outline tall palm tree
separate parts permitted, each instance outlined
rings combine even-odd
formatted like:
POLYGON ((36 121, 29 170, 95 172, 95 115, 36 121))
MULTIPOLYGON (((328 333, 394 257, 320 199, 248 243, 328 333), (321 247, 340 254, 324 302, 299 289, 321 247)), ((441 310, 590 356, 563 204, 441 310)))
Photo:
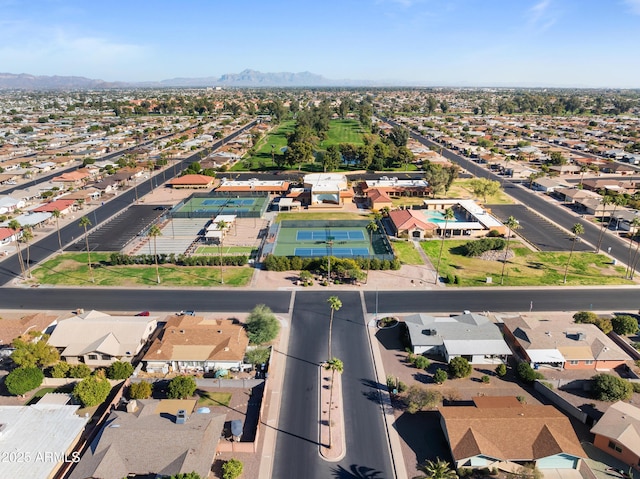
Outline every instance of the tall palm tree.
POLYGON ((640 260, 640 239, 637 243, 632 262, 631 261, 632 265, 630 269, 629 277, 630 279, 634 279, 635 273, 638 263, 640 260))
POLYGON ((583 186, 583 179, 584 175, 588 170, 589 172, 589 168, 588 166, 583 164, 580 168, 580 174, 581 172, 579 187, 580 188, 584 187, 583 186))
POLYGON ((156 270, 157 279, 157 283, 160 284, 161 282, 159 271, 158 259, 157 250, 157 237, 163 235, 158 225, 154 224, 150 228, 148 232, 148 236, 153 238, 154 248, 154 258, 156 270))
POLYGON ((92 224, 89 219, 85 215, 80 219, 79 226, 84 228, 86 246, 86 250, 88 255, 88 267, 90 279, 91 283, 96 283, 94 278, 91 264, 91 260, 89 244, 88 239, 88 233, 87 228, 93 225, 92 224))
POLYGON ((372 220, 367 224, 366 228, 369 234, 371 252, 368 256, 367 269, 367 277, 366 281, 368 284, 368 277, 370 268, 371 256, 374 252, 372 239, 373 233, 377 232, 379 228, 378 224, 376 220, 372 220))
POLYGON ((599 253, 604 235, 605 224, 604 219, 606 211, 606 207, 613 202, 612 197, 608 195, 604 195, 601 200, 602 208, 603 208, 601 220, 601 228, 599 237, 598 242, 596 248, 596 253, 599 253))
POLYGON ((22 234, 21 238, 26 245, 26 268, 27 278, 30 279, 32 278, 30 266, 30 242, 34 237, 31 227, 26 227, 22 229, 22 234))
POLYGON ((331 430, 332 426, 331 413, 333 406, 333 400, 334 378, 336 372, 343 373, 344 367, 343 363, 340 359, 333 357, 325 363, 325 369, 331 371, 330 397, 329 406, 328 422, 329 428, 329 441, 328 448, 332 448, 332 437, 331 430))
POLYGON ((576 243, 580 235, 584 234, 584 228, 582 224, 577 223, 572 226, 573 239, 571 251, 565 268, 563 283, 566 284, 567 280, 568 270, 575 247, 576 243))
POLYGON ((57 208, 53 210, 52 215, 54 217, 56 221, 57 233, 60 251, 62 252, 61 234, 60 233, 59 219, 61 216, 61 212, 57 208))
MULTIPOLYGON (((633 240, 634 236, 638 236, 638 233, 640 229, 640 218, 636 216, 630 224, 629 244, 627 267, 625 271, 625 278, 628 278, 630 275, 630 271, 632 264, 632 254, 633 240)), ((640 237, 639 239, 639 245, 640 243, 640 237)))
POLYGON ((505 284, 504 283, 504 279, 505 267, 507 262, 510 243, 511 235, 512 231, 519 229, 520 227, 518 220, 514 216, 509 216, 505 224, 508 228, 507 243, 506 242, 505 254, 502 267, 501 280, 501 285, 505 284))
POLYGON ((420 470, 426 474, 424 477, 427 479, 457 479, 457 475, 455 471, 450 466, 449 462, 437 458, 437 460, 435 461, 428 460, 423 464, 419 466, 420 470))
POLYGON ((24 262, 20 246, 19 238, 22 228, 20 224, 17 220, 13 219, 8 223, 8 227, 14 231, 14 236, 16 247, 18 254, 20 268, 23 279, 26 279, 25 271, 24 266, 24 262))
POLYGON ((220 269, 221 275, 221 284, 224 284, 224 280, 223 276, 224 272, 222 252, 224 235, 226 230, 229 226, 229 223, 225 221, 218 221, 217 224, 220 231, 219 248, 220 269))
POLYGON ((330 306, 330 321, 329 328, 328 351, 328 359, 332 358, 331 350, 332 342, 332 325, 334 317, 334 312, 340 310, 342 303, 340 299, 336 296, 330 296, 327 301, 330 306))
MULTIPOLYGON (((623 195, 619 194, 613 198, 614 208, 610 217, 610 222, 612 218, 615 219, 615 214, 618 207, 625 207, 628 202, 627 198, 623 195)), ((616 225, 616 229, 617 231, 618 222, 616 225)))
POLYGON ((444 213, 444 217, 445 221, 444 229, 442 231, 442 240, 439 254, 436 268, 434 284, 438 284, 439 276, 439 269, 444 246, 444 241, 446 236, 446 232, 448 224, 448 221, 454 219, 455 216, 452 208, 447 208, 444 213))

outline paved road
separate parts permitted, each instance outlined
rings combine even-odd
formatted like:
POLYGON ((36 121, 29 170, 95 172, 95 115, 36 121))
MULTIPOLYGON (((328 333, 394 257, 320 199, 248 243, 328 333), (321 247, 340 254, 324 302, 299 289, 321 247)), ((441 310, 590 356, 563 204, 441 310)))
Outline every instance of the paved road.
MULTIPOLYGON (((578 216, 559 206, 553 204, 521 185, 516 184, 507 180, 504 184, 505 192, 521 203, 532 209, 542 216, 570 231, 574 224, 579 223, 584 226, 585 233, 582 237, 584 241, 592 245, 597 245, 600 232, 600 228, 592 223, 578 216)), ((502 181, 503 178, 468 159, 449 150, 443 149, 443 156, 478 177, 486 178, 496 181, 502 181)), ((611 246, 611 256, 625 264, 627 260, 628 243, 611 234, 606 234, 602 246, 605 251, 611 246)), ((426 146, 434 146, 440 149, 441 145, 411 131, 410 136, 426 146)), ((392 120, 384 119, 393 126, 400 125, 392 120)))
MULTIPOLYGON (((133 187, 86 214, 94 227, 108 220, 135 202, 136 198, 136 193, 133 187)), ((54 233, 34 243, 31 247, 31 263, 32 267, 59 249, 58 236, 54 233)), ((0 263, 0 286, 4 285, 16 278, 20 275, 20 267, 17 255, 13 255, 0 263)), ((78 222, 74 222, 64 227, 59 230, 63 246, 75 241, 83 234, 83 230, 78 226, 78 222)), ((207 153, 220 147, 222 143, 234 138, 257 123, 257 119, 223 139, 217 142, 209 149, 204 150, 207 153)), ((150 192, 155 184, 156 178, 152 177, 137 185, 137 196, 141 197, 150 192)), ((191 163, 201 160, 198 153, 193 155, 177 163, 176 168, 177 174, 191 163)), ((170 167, 166 172, 167 179, 172 178, 174 169, 170 167)))
POLYGON ((328 322, 329 309, 326 301, 332 292, 297 292, 294 306, 285 378, 282 393, 281 414, 272 477, 279 479, 299 478, 312 479, 342 478, 347 479, 365 478, 380 479, 393 477, 381 410, 377 400, 376 384, 362 310, 360 296, 357 292, 337 292, 344 306, 334 315, 332 354, 344 362, 343 387, 346 439, 346 458, 336 463, 329 463, 320 458, 318 451, 318 364, 327 358, 328 322))

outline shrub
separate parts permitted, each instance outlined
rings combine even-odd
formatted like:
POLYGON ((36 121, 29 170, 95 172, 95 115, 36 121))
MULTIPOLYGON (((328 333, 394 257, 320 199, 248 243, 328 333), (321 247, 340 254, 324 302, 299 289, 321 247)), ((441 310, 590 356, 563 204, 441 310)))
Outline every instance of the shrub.
POLYGON ((471 257, 472 256, 478 256, 487 251, 494 250, 500 250, 504 249, 506 245, 506 241, 501 238, 482 238, 474 241, 469 241, 462 246, 463 251, 465 256, 471 257))
POLYGON ((395 377, 391 375, 387 375, 386 380, 386 385, 388 390, 391 391, 396 388, 396 379, 395 377))
POLYGON ((487 375, 483 375, 481 378, 482 382, 486 384, 490 383, 490 377, 487 375))
POLYGON ((190 376, 177 376, 170 381, 167 394, 170 399, 185 399, 189 397, 193 396, 197 386, 194 378, 190 376))
POLYGON ((517 368, 517 373, 521 380, 528 383, 532 383, 533 381, 538 380, 544 379, 544 376, 540 373, 532 368, 529 363, 521 362, 517 368))
POLYGON ((247 363, 255 365, 264 364, 269 360, 271 350, 267 347, 255 347, 257 348, 247 350, 245 356, 247 363))
POLYGON ((595 324, 599 316, 590 311, 581 311, 574 314, 573 318, 576 323, 580 323, 595 324))
POLYGON ((236 459, 230 459, 224 463, 222 467, 223 473, 223 479, 235 479, 242 474, 243 468, 243 463, 236 459))
POLYGON ((136 383, 132 383, 129 389, 129 395, 130 399, 145 399, 149 398, 152 394, 152 385, 148 382, 143 381, 136 383))
POLYGON ((407 391, 408 387, 404 382, 400 381, 398 383, 398 391, 399 393, 403 393, 403 392, 407 391))
POLYGON ((449 365, 449 375, 454 378, 462 378, 466 377, 470 375, 472 371, 472 367, 470 363, 466 359, 462 357, 455 357, 450 360, 449 365))
POLYGON ((50 368, 50 374, 52 378, 66 378, 70 370, 70 366, 67 362, 61 361, 50 368))
POLYGON ((429 360, 425 357, 421 355, 416 356, 413 363, 416 368, 427 370, 430 365, 431 364, 429 360))
POLYGON ((247 332, 249 339, 252 344, 263 344, 271 341, 276 338, 280 329, 280 325, 277 319, 271 310, 265 304, 259 304, 252 310, 247 319, 246 324, 247 332))
POLYGON ((495 371, 498 377, 503 377, 505 376, 507 372, 507 368, 505 364, 500 364, 496 367, 495 371))
POLYGON ((541 381, 541 384, 548 388, 549 389, 553 390, 554 389, 554 385, 552 383, 545 381, 541 381))
POLYGON ((640 393, 640 383, 636 382, 631 382, 631 385, 634 393, 640 393))
POLYGON ((134 370, 133 366, 128 362, 116 361, 110 365, 107 369, 107 378, 114 380, 123 380, 131 376, 134 370))
POLYGON ((109 381, 103 375, 91 375, 93 376, 86 377, 75 386, 72 393, 75 398, 82 403, 83 407, 90 407, 95 406, 105 401, 111 389, 109 381))
POLYGON ((609 374, 604 373, 596 375, 592 378, 594 383, 593 390, 595 399, 603 401, 611 401, 626 400, 630 399, 633 393, 633 388, 630 382, 616 376, 609 374))
POLYGON ((434 382, 438 384, 442 384, 447 380, 448 376, 447 372, 443 369, 439 369, 434 373, 433 378, 434 382))
POLYGON ((501 237, 502 235, 498 230, 492 229, 487 233, 487 237, 493 238, 497 237, 501 237))
POLYGON ((19 367, 7 375, 5 379, 5 385, 10 394, 15 395, 22 395, 40 386, 44 378, 44 375, 40 369, 36 367, 19 367))
POLYGON ((85 363, 81 363, 76 365, 71 366, 69 370, 69 377, 74 378, 85 378, 91 375, 91 370, 85 363))
POLYGON ((633 316, 627 315, 618 315, 611 319, 612 328, 615 332, 620 335, 630 335, 635 334, 638 330, 638 322, 633 316))
POLYGON ((418 386, 411 386, 408 390, 407 395, 405 399, 405 403, 407 407, 407 411, 411 414, 413 414, 424 409, 428 409, 436 407, 441 400, 441 396, 438 392, 418 386))

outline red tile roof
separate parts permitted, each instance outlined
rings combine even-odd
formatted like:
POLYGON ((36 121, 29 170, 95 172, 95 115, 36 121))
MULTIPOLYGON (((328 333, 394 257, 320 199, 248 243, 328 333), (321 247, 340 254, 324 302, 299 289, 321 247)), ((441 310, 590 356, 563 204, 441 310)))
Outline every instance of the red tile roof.
POLYGON ((74 200, 66 199, 60 199, 48 203, 41 206, 33 210, 35 212, 52 212, 55 210, 64 211, 76 202, 74 200))
POLYGON ((413 228, 417 228, 430 231, 437 229, 437 225, 427 222, 422 219, 412 210, 394 210, 389 213, 389 216, 394 225, 399 232, 406 231, 413 228))
POLYGON ((199 186, 204 185, 208 185, 213 184, 214 178, 209 176, 196 174, 189 174, 174 179, 170 181, 170 185, 197 185, 199 186))

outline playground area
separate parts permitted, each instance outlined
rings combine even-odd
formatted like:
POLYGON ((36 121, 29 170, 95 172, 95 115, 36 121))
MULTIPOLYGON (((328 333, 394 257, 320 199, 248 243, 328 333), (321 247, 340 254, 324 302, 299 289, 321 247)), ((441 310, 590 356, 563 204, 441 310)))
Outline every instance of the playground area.
POLYGON ((197 193, 186 199, 172 210, 172 217, 177 218, 211 218, 220 215, 235 215, 239 217, 250 218, 260 218, 266 211, 269 204, 269 199, 268 195, 249 195, 243 196, 235 194, 230 194, 211 192, 206 194, 201 194, 197 193))
POLYGON ((382 228, 372 232, 370 242, 370 234, 367 228, 369 221, 348 220, 316 221, 285 220, 280 223, 276 236, 273 254, 279 256, 321 257, 325 256, 346 257, 377 257, 381 259, 393 259, 391 248, 382 228))

